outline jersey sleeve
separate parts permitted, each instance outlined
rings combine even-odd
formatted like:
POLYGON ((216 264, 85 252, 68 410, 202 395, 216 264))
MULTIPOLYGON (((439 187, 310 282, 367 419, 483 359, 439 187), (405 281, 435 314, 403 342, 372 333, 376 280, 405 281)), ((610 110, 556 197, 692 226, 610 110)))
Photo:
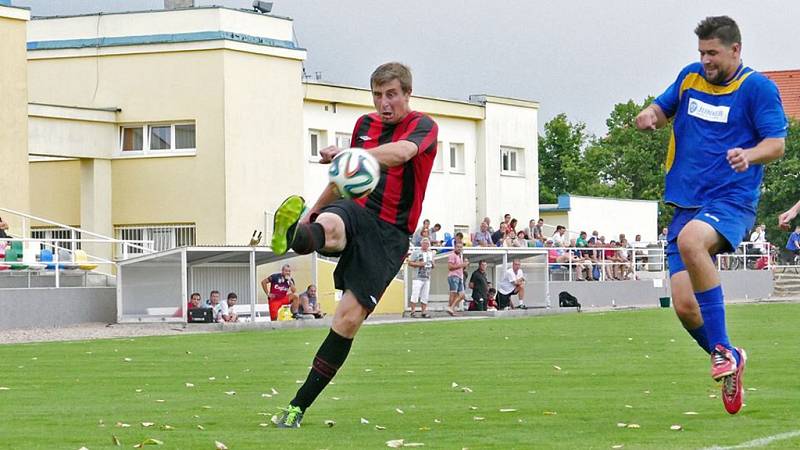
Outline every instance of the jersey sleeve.
POLYGON ((667 118, 670 118, 674 116, 680 103, 680 87, 687 72, 687 68, 684 68, 679 74, 675 81, 660 95, 655 99, 653 103, 659 106, 662 110, 667 118))
POLYGON ((368 115, 362 115, 356 122, 353 131, 351 135, 351 147, 363 147, 363 142, 359 138, 359 133, 361 133, 361 127, 363 126, 365 119, 368 115))
POLYGON ((273 285, 277 283, 279 277, 277 273, 275 274, 273 274, 268 277, 268 282, 273 285))
POLYGON ((752 92, 750 107, 751 117, 758 132, 760 139, 773 138, 782 138, 787 136, 788 124, 777 87, 772 81, 765 77, 759 77, 758 82, 752 92))
POLYGON ((417 147, 419 153, 429 153, 435 151, 438 137, 438 125, 427 115, 422 114, 411 121, 407 130, 396 140, 405 140, 414 143, 417 147))

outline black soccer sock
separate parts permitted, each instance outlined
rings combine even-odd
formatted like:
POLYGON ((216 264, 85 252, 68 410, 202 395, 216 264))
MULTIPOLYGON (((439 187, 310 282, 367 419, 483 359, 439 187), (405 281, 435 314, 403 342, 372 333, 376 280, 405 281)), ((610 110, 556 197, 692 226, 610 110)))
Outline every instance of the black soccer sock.
POLYGON ((352 345, 353 339, 349 339, 340 335, 331 329, 327 337, 320 347, 315 357, 309 374, 305 382, 298 391, 290 404, 294 406, 300 407, 303 412, 314 402, 317 397, 328 384, 346 359, 352 345))
POLYGON ((325 246, 325 235, 324 228, 319 224, 314 222, 309 224, 296 224, 296 233, 293 242, 291 243, 291 247, 297 254, 308 254, 321 249, 325 246))

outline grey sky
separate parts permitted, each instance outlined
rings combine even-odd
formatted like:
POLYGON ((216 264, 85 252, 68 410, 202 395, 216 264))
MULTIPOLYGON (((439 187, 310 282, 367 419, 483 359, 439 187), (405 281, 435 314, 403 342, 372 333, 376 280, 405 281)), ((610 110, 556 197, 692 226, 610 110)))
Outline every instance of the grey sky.
MULTIPOLYGON (((796 38, 800 1, 746 0, 724 2, 612 0, 565 0, 561 1, 499 0, 494 2, 470 0, 407 0, 403 2, 380 0, 274 0, 273 14, 294 18, 298 44, 308 49, 307 73, 321 71, 326 81, 366 87, 369 74, 376 65, 389 60, 400 60, 413 67, 416 94, 461 99, 480 93, 536 100, 541 103, 540 127, 553 116, 564 111, 572 121, 585 121, 592 133, 605 133, 605 121, 614 104, 660 93, 686 64, 697 59, 694 25, 705 16, 728 14, 739 23, 743 37, 743 60, 756 70, 800 69, 800 39, 796 38)), ((164 0, 12 0, 13 6, 31 6, 33 15, 58 15, 162 8, 164 0)), ((250 8, 251 0, 195 0, 196 5, 219 4, 232 7, 250 8)))

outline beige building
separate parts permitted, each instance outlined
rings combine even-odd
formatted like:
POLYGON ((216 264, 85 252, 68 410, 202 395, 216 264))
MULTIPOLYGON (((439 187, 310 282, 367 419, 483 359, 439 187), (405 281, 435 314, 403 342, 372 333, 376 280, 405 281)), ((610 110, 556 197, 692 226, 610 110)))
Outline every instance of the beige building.
MULTIPOLYGON (((0 6, 0 55, 16 68, 0 73, 1 112, 12 120, 0 133, 0 155, 14 166, 13 176, 2 181, 4 196, 0 205, 115 238, 153 241, 159 251, 181 245, 246 245, 254 229, 270 232, 270 214, 290 193, 300 193, 313 202, 327 181, 326 166, 316 163, 318 149, 334 143, 346 148, 357 116, 374 110, 368 89, 302 81, 302 64, 307 52, 294 43, 291 19, 241 10, 217 7, 44 18, 28 21, 28 10, 0 6)), ((440 127, 439 150, 422 215, 452 231, 474 229, 485 214, 497 220, 507 211, 524 221, 538 214, 537 103, 483 95, 460 101, 414 96, 411 107, 432 115, 440 127)), ((33 237, 45 239, 64 238, 60 231, 35 223, 33 237)), ((89 247, 90 253, 111 258, 111 247, 89 247)))

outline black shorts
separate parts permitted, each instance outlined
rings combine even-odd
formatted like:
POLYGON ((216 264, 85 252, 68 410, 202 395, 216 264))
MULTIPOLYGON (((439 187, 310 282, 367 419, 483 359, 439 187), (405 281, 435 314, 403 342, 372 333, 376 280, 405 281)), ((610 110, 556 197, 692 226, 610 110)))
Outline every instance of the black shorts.
POLYGON ((409 234, 399 228, 380 219, 372 212, 350 200, 342 199, 324 207, 321 212, 334 213, 342 219, 345 226, 347 243, 343 251, 330 253, 321 251, 321 255, 340 257, 334 273, 335 289, 352 291, 359 303, 371 313, 377 305, 385 290, 398 273, 409 250, 409 234))
POLYGON ((515 290, 506 295, 498 291, 496 297, 498 305, 498 309, 503 309, 507 307, 512 305, 511 298, 512 295, 518 294, 518 289, 515 290))

